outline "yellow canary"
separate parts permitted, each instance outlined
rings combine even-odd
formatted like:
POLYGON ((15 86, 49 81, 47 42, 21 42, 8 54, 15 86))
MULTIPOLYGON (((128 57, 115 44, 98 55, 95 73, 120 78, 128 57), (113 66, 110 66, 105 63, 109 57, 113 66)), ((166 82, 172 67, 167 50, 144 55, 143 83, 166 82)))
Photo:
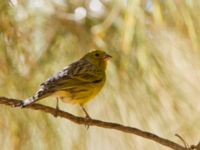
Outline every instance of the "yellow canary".
MULTIPOLYGON (((45 81, 45 82, 41 84, 39 89, 34 96, 31 97, 21 102, 18 106, 24 107, 33 103, 41 99, 51 96, 55 96, 59 99, 60 99, 64 102, 69 103, 78 104, 81 106, 87 117, 89 117, 89 116, 83 106, 85 103, 92 99, 99 93, 103 86, 105 82, 106 76, 105 72, 107 64, 107 60, 108 60, 112 57, 104 52, 104 51, 97 50, 88 53, 81 58, 77 61, 73 63, 45 81)), ((58 104, 57 107, 58 109, 58 104)))

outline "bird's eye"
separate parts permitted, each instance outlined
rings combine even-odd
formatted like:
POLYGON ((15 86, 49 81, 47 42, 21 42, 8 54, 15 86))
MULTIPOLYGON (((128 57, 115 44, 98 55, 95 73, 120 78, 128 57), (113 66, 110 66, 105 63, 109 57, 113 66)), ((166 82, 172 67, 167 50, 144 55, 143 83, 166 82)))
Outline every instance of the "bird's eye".
POLYGON ((101 56, 97 53, 94 55, 97 57, 101 56))

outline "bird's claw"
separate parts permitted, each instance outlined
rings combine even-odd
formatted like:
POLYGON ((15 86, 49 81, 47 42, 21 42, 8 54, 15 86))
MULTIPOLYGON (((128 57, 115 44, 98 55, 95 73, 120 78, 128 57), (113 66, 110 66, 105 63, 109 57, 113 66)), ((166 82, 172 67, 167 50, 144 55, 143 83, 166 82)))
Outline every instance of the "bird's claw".
POLYGON ((86 113, 85 120, 85 126, 87 130, 88 130, 90 126, 89 121, 89 120, 93 119, 87 114, 86 113))
POLYGON ((56 117, 58 117, 59 105, 59 98, 56 98, 56 109, 54 115, 54 117, 58 118, 56 117))
POLYGON ((56 109, 54 114, 53 115, 56 119, 58 116, 58 109, 56 109))

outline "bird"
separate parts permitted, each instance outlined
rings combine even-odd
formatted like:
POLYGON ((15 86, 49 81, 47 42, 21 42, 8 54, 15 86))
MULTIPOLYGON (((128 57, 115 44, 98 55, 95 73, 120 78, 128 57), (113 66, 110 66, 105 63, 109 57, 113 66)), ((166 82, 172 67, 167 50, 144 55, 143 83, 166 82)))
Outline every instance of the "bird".
POLYGON ((89 52, 86 54, 81 58, 79 60, 72 63, 51 77, 41 84, 35 95, 22 101, 15 106, 17 106, 22 108, 32 104, 33 103, 44 98, 49 97, 56 97, 57 102, 56 109, 57 110, 59 110, 58 102, 61 100, 66 103, 77 104, 81 107, 86 116, 86 118, 91 118, 84 107, 84 106, 87 102, 93 99, 100 92, 103 87, 105 83, 106 77, 106 72, 107 63, 110 58, 112 58, 112 56, 101 50, 95 50, 91 52, 89 52))

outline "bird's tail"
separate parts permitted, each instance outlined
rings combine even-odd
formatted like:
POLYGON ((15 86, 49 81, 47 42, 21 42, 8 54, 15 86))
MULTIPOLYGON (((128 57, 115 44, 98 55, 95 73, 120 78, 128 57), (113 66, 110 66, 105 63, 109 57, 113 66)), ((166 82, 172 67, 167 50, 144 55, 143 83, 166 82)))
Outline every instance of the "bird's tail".
POLYGON ((42 99, 36 95, 34 96, 33 96, 24 100, 25 101, 21 101, 13 106, 17 107, 26 107, 26 106, 31 104, 39 100, 40 99, 42 99))
POLYGON ((42 99, 37 96, 39 95, 34 95, 36 96, 33 96, 24 100, 22 103, 22 107, 24 107, 33 103, 39 100, 40 99, 42 99))
POLYGON ((31 97, 24 100, 25 101, 19 101, 21 102, 15 105, 17 107, 25 107, 39 100, 48 96, 50 94, 42 89, 40 89, 35 95, 31 97))

